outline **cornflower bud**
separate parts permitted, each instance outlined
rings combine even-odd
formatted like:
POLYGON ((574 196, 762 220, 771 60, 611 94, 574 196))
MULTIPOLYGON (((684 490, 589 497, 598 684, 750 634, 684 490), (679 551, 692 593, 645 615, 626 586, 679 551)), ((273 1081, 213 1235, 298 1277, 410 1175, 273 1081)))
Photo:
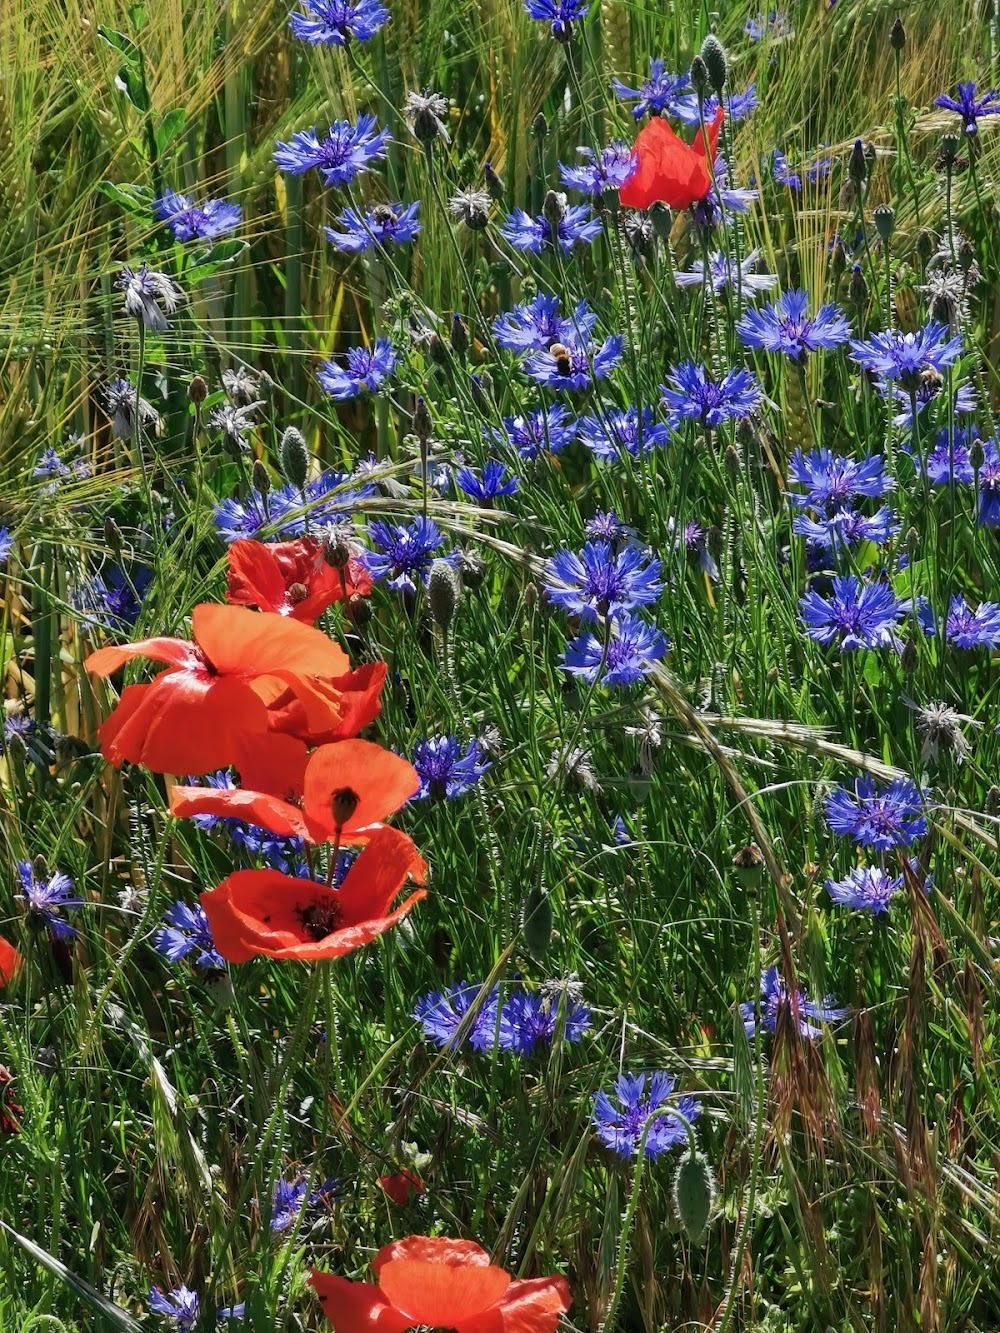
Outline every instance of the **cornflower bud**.
POLYGON ((850 280, 849 291, 852 301, 860 307, 867 301, 867 285, 860 265, 855 265, 850 280))
POLYGON ((868 163, 864 143, 859 137, 855 142, 850 157, 848 167, 848 174, 851 181, 857 186, 863 184, 868 175, 868 163))
POLYGON ((488 192, 492 199, 496 202, 502 202, 505 195, 505 187, 503 181, 488 161, 484 165, 484 176, 488 192))
POLYGON ((906 35, 903 23, 901 17, 897 16, 893 23, 890 35, 890 43, 891 47, 895 52, 899 53, 904 49, 906 42, 906 35))
POLYGON ((534 120, 532 126, 532 133, 535 138, 540 140, 546 137, 548 133, 548 123, 546 118, 540 110, 534 120))
POLYGON ((431 416, 423 396, 418 396, 412 418, 412 424, 413 430, 421 444, 426 444, 431 437, 433 428, 431 416))
POLYGON ((450 334, 450 342, 452 349, 460 359, 464 357, 470 345, 470 336, 468 328, 456 311, 453 316, 450 334))
POLYGON ((299 490, 304 489, 308 475, 309 459, 308 451, 304 438, 296 428, 288 427, 282 435, 279 452, 282 471, 287 481, 299 490))
POLYGON ((916 244, 916 250, 919 258, 925 265, 935 253, 935 245, 934 238, 926 228, 921 230, 917 237, 916 244))
POLYGON ((699 105, 703 104, 705 96, 709 86, 709 73, 703 57, 699 55, 694 57, 690 69, 690 81, 698 97, 699 105))
POLYGON ((567 207, 567 197, 565 193, 555 191, 550 189, 546 194, 544 199, 542 213, 545 220, 554 230, 565 217, 567 207))
POLYGON ((266 467, 260 459, 255 459, 253 464, 251 477, 253 486, 261 495, 266 496, 269 492, 271 488, 270 477, 266 467))
POLYGON ((347 600, 345 608, 347 616, 355 627, 359 629, 363 628, 371 621, 373 613, 369 598, 357 593, 351 595, 347 600))

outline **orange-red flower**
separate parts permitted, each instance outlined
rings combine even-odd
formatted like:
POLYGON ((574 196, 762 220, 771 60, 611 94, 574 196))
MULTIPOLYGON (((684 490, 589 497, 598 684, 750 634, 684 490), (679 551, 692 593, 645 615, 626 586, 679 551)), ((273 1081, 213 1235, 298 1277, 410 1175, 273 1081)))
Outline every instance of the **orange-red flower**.
POLYGON ((409 876, 422 885, 427 869, 410 838, 393 828, 383 825, 374 830, 356 862, 349 870, 340 889, 269 870, 236 871, 214 889, 200 895, 217 950, 228 962, 245 962, 259 956, 306 961, 318 961, 340 957, 364 946, 399 922, 427 892, 418 888, 396 910, 389 910, 409 876))
POLYGON ((395 1174, 388 1174, 379 1177, 379 1184, 387 1196, 400 1207, 406 1207, 412 1198, 425 1193, 424 1183, 416 1173, 407 1168, 395 1174))
POLYGON ((355 736, 378 717, 381 707, 380 695, 388 670, 386 662, 374 662, 361 667, 329 683, 332 707, 335 711, 336 721, 325 726, 312 724, 307 708, 293 690, 285 689, 268 699, 269 723, 271 730, 291 735, 315 745, 327 743, 355 736))
POLYGON ((242 739, 296 726, 303 739, 331 738, 362 717, 367 722, 379 711, 377 673, 350 673, 347 654, 317 629, 283 617, 264 615, 239 607, 204 604, 195 607, 192 617, 192 642, 162 637, 96 650, 85 662, 89 672, 106 677, 137 656, 169 665, 151 684, 127 686, 118 705, 99 730, 102 753, 116 767, 126 760, 164 773, 202 773, 232 764, 242 739))
POLYGON ((18 950, 5 939, 0 936, 0 988, 4 987, 10 983, 14 976, 21 968, 23 960, 18 950))
POLYGON ((620 189, 619 196, 622 206, 642 210, 648 209, 654 202, 661 202, 676 210, 683 210, 706 198, 712 186, 710 162, 706 154, 706 137, 713 162, 724 115, 721 106, 704 135, 699 128, 695 146, 689 146, 677 136, 662 117, 653 116, 637 136, 633 152, 638 161, 638 169, 620 189))
POLYGON ((235 761, 241 780, 241 788, 225 789, 178 785, 171 791, 170 812, 178 818, 206 815, 239 819, 281 836, 302 838, 314 843, 333 841, 348 843, 367 840, 370 829, 403 806, 419 789, 419 777, 410 762, 373 743, 353 738, 322 746, 308 756, 305 744, 286 735, 273 735, 249 742, 235 761))
POLYGON ((416 1326, 453 1330, 457 1333, 553 1333, 560 1315, 568 1310, 572 1300, 566 1281, 557 1276, 515 1281, 505 1270, 491 1265, 487 1252, 471 1241, 413 1236, 383 1247, 372 1261, 379 1285, 359 1283, 313 1270, 308 1277, 336 1333, 401 1333, 416 1326))
POLYGON ((228 601, 233 604, 249 606, 311 624, 334 602, 355 594, 368 595, 371 591, 371 577, 356 560, 351 559, 343 572, 329 565, 323 557, 321 544, 310 537, 290 542, 267 544, 246 540, 237 541, 229 548, 228 601))

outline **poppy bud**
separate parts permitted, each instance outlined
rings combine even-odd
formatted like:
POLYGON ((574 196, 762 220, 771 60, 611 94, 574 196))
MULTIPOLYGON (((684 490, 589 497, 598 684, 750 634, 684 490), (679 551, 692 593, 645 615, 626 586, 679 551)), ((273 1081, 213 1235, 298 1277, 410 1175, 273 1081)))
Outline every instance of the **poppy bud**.
POLYGON ((880 205, 874 209, 874 222, 879 235, 884 243, 888 243, 894 229, 894 211, 889 205, 880 205))
POLYGON ((532 126, 532 133, 535 138, 540 140, 546 137, 548 133, 548 123, 546 118, 540 110, 534 120, 532 126))
POLYGON ((105 518, 104 525, 104 536, 106 544, 115 556, 121 555, 122 545, 122 535, 120 530, 113 518, 110 515, 105 518))
POLYGON ((270 490, 270 477, 266 467, 260 459, 255 459, 252 469, 252 482, 254 489, 258 491, 261 495, 266 496, 270 490))
POLYGON ((428 576, 428 601, 434 622, 443 632, 447 632, 454 618, 460 601, 461 591, 458 576, 450 563, 443 559, 436 559, 431 564, 428 576))
POLYGON ((551 227, 556 228, 565 216, 567 207, 567 197, 565 193, 555 191, 550 189, 546 194, 543 203, 542 214, 545 220, 551 227))
POLYGON ((952 134, 948 134, 942 137, 941 144, 941 157, 943 164, 947 167, 953 166, 957 158, 959 143, 958 137, 952 134))
POLYGON ((681 1160, 674 1181, 673 1197, 675 1208, 684 1231, 690 1240, 695 1241, 702 1235, 709 1221, 715 1197, 715 1183, 709 1160, 690 1150, 681 1160))
POLYGON ((903 23, 901 17, 897 16, 893 23, 890 35, 890 44, 892 49, 898 53, 902 51, 906 43, 906 35, 903 23))
POLYGON ((542 885, 534 885, 529 891, 525 901, 523 913, 522 926, 525 944, 529 954, 534 961, 541 963, 547 954, 551 941, 553 926, 553 914, 549 897, 542 885))
POLYGON ((456 312, 453 316, 450 335, 450 342, 452 349, 458 357, 464 357, 470 345, 470 336, 468 327, 462 320, 460 315, 456 312))
POLYGON ((418 396, 412 418, 412 427, 419 441, 424 445, 428 442, 432 434, 432 420, 424 398, 418 396))
POLYGON ((848 167, 848 174, 851 181, 858 186, 864 183, 868 174, 868 163, 864 145, 862 140, 858 137, 855 141, 850 157, 848 167))
POLYGON ((673 216, 670 207, 661 201, 655 201, 650 208, 650 215, 654 232, 663 241, 668 241, 673 225, 673 216))
POLYGON ((484 166, 484 175, 487 189, 492 199, 497 202, 502 202, 505 194, 505 188, 504 183, 488 161, 484 166))
POLYGON ((484 560, 475 552, 462 550, 459 556, 459 571, 463 586, 472 589, 477 589, 482 585, 485 575, 486 566, 484 560))
POLYGON ((900 654, 900 663, 903 670, 906 674, 911 675, 916 671, 918 664, 918 652, 916 644, 912 638, 908 638, 903 645, 900 654))
POLYGON ((189 384, 188 392, 190 400, 196 407, 200 407, 207 397, 208 391, 206 383, 202 376, 194 375, 189 384))
POLYGON ((351 788, 346 787, 334 791, 331 797, 331 810, 335 826, 338 830, 348 823, 355 813, 360 802, 360 796, 351 788))
POLYGON ((863 305, 867 298, 867 285, 860 265, 855 265, 851 277, 849 287, 850 298, 859 306, 863 305))
POLYGON ((371 621, 373 613, 369 599, 361 594, 353 594, 346 600, 346 614, 354 626, 359 629, 363 628, 371 621))
POLYGON ((699 55, 694 57, 690 69, 690 80, 699 100, 699 104, 703 103, 705 95, 709 86, 709 73, 703 57, 699 55))
POLYGON ((283 434, 280 444, 280 460, 282 470, 288 483, 300 491, 304 489, 308 475, 309 457, 305 440, 299 431, 293 427, 288 427, 283 434))
POLYGON ((717 95, 721 96, 728 77, 728 63, 726 53, 722 45, 714 35, 710 34, 703 40, 700 52, 700 56, 706 67, 709 83, 717 95))
POLYGON ((917 255, 925 265, 933 255, 935 248, 934 238, 926 228, 921 230, 917 237, 916 244, 917 255))

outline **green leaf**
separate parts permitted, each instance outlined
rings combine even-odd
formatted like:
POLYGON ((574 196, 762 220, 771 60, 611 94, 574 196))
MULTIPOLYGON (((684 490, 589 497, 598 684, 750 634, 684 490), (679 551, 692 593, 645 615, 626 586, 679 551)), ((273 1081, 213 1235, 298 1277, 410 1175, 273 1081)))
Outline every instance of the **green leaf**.
POLYGON ((100 25, 97 30, 99 36, 107 43, 122 54, 133 65, 140 63, 142 58, 140 50, 132 40, 126 35, 104 26, 100 25))
POLYGON ((129 8, 129 16, 133 30, 137 32, 143 31, 148 25, 149 20, 146 5, 142 3, 133 3, 129 8))
POLYGON ((104 1321, 100 1327, 119 1330, 123 1333, 143 1333, 141 1326, 124 1310, 109 1300, 82 1278, 72 1272, 60 1261, 27 1237, 20 1234, 0 1219, 0 1227, 33 1259, 85 1302, 104 1321))
POLYGON ((186 120, 186 112, 182 109, 176 108, 166 113, 155 132, 155 136, 158 153, 162 156, 184 131, 186 120))
POLYGON ((248 241, 230 239, 219 243, 208 250, 194 252, 192 267, 185 271, 184 280, 186 284, 193 285, 218 272, 221 268, 231 265, 248 247, 248 241))
POLYGON ((125 95, 133 106, 143 114, 147 114, 151 109, 151 103, 140 67, 135 64, 124 64, 115 79, 115 84, 125 95))
POLYGON ((149 187, 129 184, 119 185, 109 181, 100 181, 96 188, 130 215, 148 217, 153 202, 153 192, 149 187))

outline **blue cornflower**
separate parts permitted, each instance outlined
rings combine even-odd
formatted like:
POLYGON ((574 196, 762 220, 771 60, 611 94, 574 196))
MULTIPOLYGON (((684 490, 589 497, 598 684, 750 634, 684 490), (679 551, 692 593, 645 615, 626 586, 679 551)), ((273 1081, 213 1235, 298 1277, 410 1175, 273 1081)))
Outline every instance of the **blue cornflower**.
POLYGON ((362 43, 371 39, 390 18, 389 11, 377 0, 300 0, 307 13, 294 12, 288 21, 294 35, 314 46, 345 47, 352 40, 362 43))
POLYGON ((619 99, 626 101, 636 101, 631 113, 637 122, 648 112, 653 115, 671 112, 679 95, 686 92, 690 86, 689 74, 672 75, 665 72, 665 60, 653 57, 650 62, 650 78, 637 89, 629 87, 616 78, 612 78, 612 87, 619 99))
POLYGON ((805 178, 808 183, 815 184, 827 178, 831 173, 833 166, 833 159, 829 157, 816 159, 806 167, 805 178))
POLYGON ((376 495, 376 485, 364 481, 359 471, 352 475, 328 469, 309 481, 301 492, 290 485, 271 492, 268 498, 272 520, 276 521, 275 537, 284 540, 304 535, 321 523, 338 522, 348 516, 358 501, 376 495), (360 480, 361 484, 347 485, 360 480))
POLYGON ((568 42, 572 35, 572 24, 583 20, 589 11, 589 0, 524 0, 523 10, 533 21, 549 23, 552 36, 559 41, 568 42))
POLYGON ((563 405, 557 404, 524 416, 504 417, 502 431, 490 427, 490 435, 500 444, 509 444, 526 460, 534 459, 542 452, 560 453, 577 437, 577 425, 563 405))
POLYGON ((180 962, 194 951, 198 951, 194 963, 196 967, 206 970, 225 970, 225 962, 216 950, 208 919, 203 908, 199 904, 192 907, 177 900, 164 915, 165 926, 158 931, 153 940, 153 945, 157 952, 173 963, 180 962))
MULTIPOLYGON (((602 417, 588 416, 581 419, 578 424, 580 437, 597 458, 610 463, 620 462, 626 453, 637 459, 639 455, 639 414, 635 406, 624 409, 606 409, 602 417)), ((668 446, 670 441, 669 432, 665 425, 655 423, 652 410, 645 407, 642 411, 642 452, 649 455, 654 449, 668 446)))
POLYGON ((373 348, 351 348, 346 352, 347 364, 346 369, 331 361, 324 362, 317 376, 320 386, 337 401, 344 401, 357 397, 365 390, 374 393, 378 391, 385 379, 393 373, 396 363, 396 355, 388 339, 379 337, 373 348))
POLYGON ((279 1180, 275 1187, 271 1208, 270 1231, 274 1233, 281 1233, 291 1229, 297 1221, 302 1211, 308 1191, 308 1182, 305 1177, 293 1182, 279 1180))
POLYGON ((934 106, 951 111, 961 116, 964 133, 969 134, 978 133, 978 118, 1000 114, 1000 95, 994 89, 977 98, 975 82, 957 83, 957 97, 942 95, 935 99, 934 106))
MULTIPOLYGON (((841 1021, 850 1015, 850 1009, 846 1007, 836 1007, 832 996, 826 996, 821 1003, 810 1001, 801 991, 796 990, 799 1035, 813 1041, 822 1035, 822 1029, 815 1024, 819 1022, 832 1023, 841 1021)), ((779 1011, 783 1005, 791 1006, 791 996, 777 969, 772 966, 764 975, 761 981, 760 1017, 763 1029, 774 1034, 776 1029, 779 1011)), ((751 1001, 741 1004, 741 1011, 747 1036, 754 1036, 756 1029, 755 1004, 751 1001)))
POLYGON ((880 790, 872 777, 866 775, 855 779, 854 792, 839 786, 826 798, 825 809, 828 826, 835 835, 850 838, 858 845, 885 853, 901 846, 909 846, 924 836, 927 830, 923 794, 912 780, 897 778, 880 790))
POLYGON ((581 391, 590 387, 593 381, 607 378, 621 360, 625 342, 621 335, 608 336, 597 350, 592 350, 588 340, 571 346, 557 345, 558 351, 544 350, 531 353, 524 359, 524 371, 538 383, 557 390, 581 391))
POLYGON ((1000 527, 1000 455, 995 440, 983 441, 984 459, 978 475, 979 489, 978 522, 980 526, 992 528, 1000 527))
POLYGON ((804 488, 804 494, 790 494, 789 499, 798 508, 813 508, 831 515, 855 497, 880 498, 892 485, 885 475, 884 458, 880 454, 862 461, 835 454, 825 447, 805 454, 798 448, 789 463, 789 479, 804 488))
POLYGON ((505 466, 499 461, 489 460, 482 470, 481 476, 477 476, 469 467, 463 467, 455 472, 455 484, 466 494, 484 505, 497 498, 516 494, 519 488, 519 481, 515 475, 507 479, 505 466))
MULTIPOLYGON (((559 1017, 559 1002, 557 996, 517 992, 508 999, 501 1012, 499 1044, 501 1048, 522 1056, 531 1055, 538 1043, 550 1043, 555 1035, 559 1017)), ((566 1042, 575 1044, 580 1041, 590 1025, 590 1011, 585 1005, 570 1004, 567 997, 564 1038, 566 1042)))
POLYGON ((727 183, 732 179, 726 160, 717 156, 713 169, 713 184, 706 196, 692 205, 690 209, 693 225, 704 233, 709 233, 718 225, 731 226, 733 214, 745 215, 749 212, 751 204, 758 198, 757 189, 739 188, 727 183))
POLYGON ((14 539, 8 526, 0 526, 0 565, 4 565, 9 558, 13 549, 14 539))
POLYGON ((852 357, 861 366, 879 379, 898 383, 907 393, 918 390, 928 371, 936 372, 939 376, 960 356, 962 349, 961 335, 945 341, 948 331, 945 325, 933 321, 915 334, 889 331, 872 334, 866 341, 851 340, 852 357))
POLYGON ((182 242, 194 240, 213 240, 233 230, 241 224, 244 213, 239 205, 215 198, 197 206, 190 198, 168 189, 163 196, 153 202, 154 215, 168 225, 177 241, 182 242))
POLYGON ((956 595, 951 598, 946 624, 946 640, 960 649, 970 650, 982 647, 994 649, 1000 644, 1000 605, 982 601, 974 612, 961 595, 956 595))
MULTIPOLYGON (((191 1333, 198 1327, 200 1312, 200 1301, 196 1293, 183 1285, 167 1293, 155 1287, 150 1291, 149 1306, 151 1313, 165 1316, 175 1321, 178 1333, 191 1333)), ((217 1312, 217 1322, 243 1318, 245 1306, 242 1302, 238 1305, 221 1309, 217 1312)))
POLYGON ((592 332, 597 318, 585 301, 580 301, 570 316, 564 318, 560 313, 560 297, 538 293, 531 302, 517 305, 512 311, 501 314, 494 322, 493 330, 497 343, 507 350, 518 353, 546 350, 554 343, 571 344, 587 340, 592 332))
POLYGON ((711 379, 705 367, 688 360, 674 369, 667 385, 660 385, 664 403, 670 410, 670 424, 675 431, 683 420, 691 420, 713 429, 727 421, 748 417, 759 404, 763 390, 751 373, 742 368, 731 369, 719 383, 711 379))
POLYGON ((418 579, 425 582, 434 553, 444 544, 444 537, 433 520, 419 517, 410 524, 395 524, 374 520, 369 526, 369 537, 378 550, 361 554, 359 561, 376 582, 388 576, 388 587, 394 591, 416 592, 418 579))
POLYGON ((896 645, 896 625, 905 610, 890 586, 882 582, 864 583, 855 575, 834 577, 831 594, 827 599, 812 589, 800 600, 800 607, 808 638, 825 645, 836 642, 841 652, 896 645))
POLYGON ((867 911, 875 915, 885 915, 889 913, 890 900, 903 889, 903 875, 891 878, 882 868, 865 866, 851 869, 842 881, 826 880, 826 889, 834 902, 857 911, 867 911))
MULTIPOLYGON (((595 1095, 592 1121, 601 1143, 628 1161, 637 1156, 645 1127, 652 1114, 669 1100, 677 1081, 662 1071, 649 1074, 619 1075, 614 1087, 615 1106, 605 1091, 601 1090, 595 1095)), ((652 1123, 646 1136, 645 1151, 646 1158, 653 1159, 674 1147, 688 1142, 687 1130, 682 1122, 666 1108, 652 1123)), ((701 1114, 700 1104, 689 1095, 674 1100, 675 1109, 690 1122, 701 1114)))
POLYGON ((551 601, 586 622, 594 623, 599 615, 619 617, 639 606, 655 603, 664 589, 660 577, 662 566, 658 560, 651 559, 639 548, 629 547, 616 551, 606 542, 587 542, 581 552, 561 551, 548 561, 544 573, 545 589, 551 601))
POLYGON ((794 35, 794 29, 786 15, 778 10, 770 10, 766 17, 761 19, 749 18, 745 22, 743 31, 752 43, 758 43, 767 37, 778 38, 794 35))
MULTIPOLYGON (((976 477, 970 459, 970 448, 974 438, 973 432, 961 430, 954 432, 953 440, 949 441, 949 432, 945 430, 938 433, 935 446, 926 459, 927 474, 932 486, 937 488, 954 484, 971 485, 976 477)), ((914 463, 917 473, 921 473, 922 467, 919 458, 915 456, 914 463)))
MULTIPOLYGON (((735 123, 748 118, 759 105, 756 93, 756 83, 751 83, 743 93, 733 94, 726 99, 725 112, 727 119, 735 123)), ((693 128, 699 127, 702 122, 696 94, 690 94, 677 100, 671 109, 672 113, 685 124, 693 128)), ((705 99, 703 114, 704 123, 709 126, 714 119, 719 106, 718 98, 711 96, 705 99)))
POLYGON ((423 228, 416 218, 420 205, 418 201, 406 206, 395 203, 377 205, 362 214, 347 207, 335 221, 341 231, 326 227, 325 232, 328 241, 341 251, 352 254, 361 254, 378 244, 385 248, 391 243, 402 245, 413 241, 423 228))
POLYGON ((72 896, 73 882, 67 875, 57 871, 45 880, 44 870, 36 874, 31 862, 19 861, 16 868, 23 889, 14 895, 26 904, 26 913, 30 923, 39 927, 46 926, 59 939, 67 941, 75 937, 77 931, 61 916, 65 910, 83 906, 83 899, 72 896))
POLYGON ((809 295, 800 289, 787 292, 761 310, 748 309, 737 326, 737 332, 746 346, 783 355, 797 361, 803 359, 806 353, 835 348, 849 339, 850 330, 846 319, 834 303, 822 305, 815 316, 808 316, 809 295))
POLYGON ((900 531, 900 524, 893 522, 892 510, 883 505, 873 516, 867 516, 848 509, 838 510, 833 515, 816 520, 803 513, 795 516, 792 530, 820 550, 843 549, 868 541, 876 545, 884 545, 900 531))
POLYGON ((557 244, 565 254, 569 255, 576 244, 590 244, 602 230, 602 224, 587 204, 569 205, 553 224, 542 215, 533 217, 521 209, 515 209, 500 228, 500 234, 517 250, 538 254, 557 244))
MULTIPOLYGON (((883 383, 876 386, 885 398, 891 396, 900 406, 900 410, 893 418, 894 427, 910 430, 913 424, 913 405, 910 394, 897 386, 883 383)), ((939 399, 942 385, 938 376, 923 376, 915 392, 915 405, 919 417, 925 407, 939 399)), ((970 385, 963 383, 955 389, 951 409, 955 416, 965 415, 974 412, 976 407, 975 395, 970 385)))
POLYGON ((621 544, 636 540, 635 532, 622 523, 615 510, 609 511, 599 511, 585 523, 584 530, 585 537, 590 541, 600 541, 608 543, 614 550, 621 544))
POLYGON ((124 306, 126 314, 140 321, 148 331, 158 334, 164 333, 168 327, 167 315, 175 312, 182 298, 182 291, 173 280, 167 276, 149 269, 144 263, 137 272, 126 266, 122 267, 116 280, 116 286, 124 293, 124 306))
POLYGON ((135 566, 129 571, 115 565, 84 581, 73 597, 74 604, 81 613, 80 624, 83 629, 98 627, 114 631, 134 628, 142 609, 143 599, 152 581, 152 570, 145 566, 135 566))
POLYGON ((669 642, 658 629, 633 616, 622 616, 612 620, 612 636, 605 652, 603 640, 587 630, 567 644, 562 661, 565 671, 591 684, 600 679, 607 688, 628 688, 643 681, 653 662, 664 658, 669 642))
POLYGON ((771 155, 771 168, 773 177, 776 182, 796 191, 801 191, 802 181, 800 175, 795 173, 785 157, 779 150, 775 148, 771 155))
POLYGON ((32 471, 32 477, 36 479, 63 478, 71 476, 71 468, 61 459, 57 450, 50 445, 41 454, 38 462, 32 471))
POLYGON ((377 120, 373 115, 363 114, 355 127, 347 121, 337 121, 331 126, 326 138, 320 142, 314 129, 295 133, 290 143, 277 142, 274 159, 279 170, 298 176, 313 168, 319 169, 327 186, 349 184, 374 163, 383 159, 391 137, 387 129, 377 130, 377 120))
MULTIPOLYGON (((739 265, 739 286, 743 293, 752 295, 773 289, 778 277, 772 274, 756 274, 755 267, 761 252, 755 248, 739 265)), ((709 278, 715 293, 721 293, 729 286, 735 291, 737 287, 736 270, 732 257, 722 251, 715 251, 709 255, 709 278)), ((675 284, 680 287, 701 287, 705 280, 704 260, 696 260, 688 271, 675 273, 675 284)))
MULTIPOLYGON (((424 1040, 431 1041, 443 1049, 452 1041, 461 1023, 481 993, 482 985, 462 982, 439 993, 430 992, 418 1001, 412 1016, 422 1027, 424 1040)), ((499 991, 494 987, 473 1020, 467 1038, 469 1045, 476 1051, 488 1051, 494 1049, 499 991)))
POLYGON ((630 145, 621 141, 614 141, 598 155, 592 149, 578 148, 578 153, 587 160, 580 165, 568 167, 559 162, 559 169, 562 185, 597 199, 607 191, 618 190, 637 172, 639 163, 630 145))
POLYGON ((271 506, 271 495, 265 496, 254 488, 250 488, 245 498, 241 500, 234 497, 220 501, 214 512, 214 524, 221 539, 228 544, 245 539, 253 540, 274 521, 274 512, 271 506))
POLYGON ((479 740, 471 739, 462 753, 460 743, 455 736, 444 735, 417 742, 410 758, 420 780, 418 792, 411 799, 415 801, 429 799, 436 801, 455 799, 473 788, 491 768, 493 763, 486 759, 479 740))

